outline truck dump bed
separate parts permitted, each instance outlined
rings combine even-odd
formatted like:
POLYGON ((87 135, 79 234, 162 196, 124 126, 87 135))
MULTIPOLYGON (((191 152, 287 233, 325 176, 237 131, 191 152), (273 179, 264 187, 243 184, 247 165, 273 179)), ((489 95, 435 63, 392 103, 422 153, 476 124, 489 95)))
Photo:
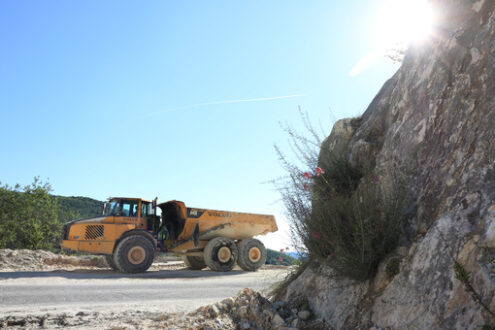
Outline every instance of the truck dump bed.
POLYGON ((250 238, 254 236, 261 235, 277 231, 277 227, 274 216, 257 214, 212 210, 205 209, 187 208, 187 218, 185 228, 180 238, 185 238, 190 237, 193 233, 197 224, 199 224, 199 229, 200 233, 227 223, 227 225, 210 233, 206 233, 200 238, 208 240, 218 236, 226 237, 235 240, 250 238))
POLYGON ((215 237, 222 236, 234 240, 240 240, 250 238, 254 236, 267 234, 278 230, 274 216, 268 215, 223 211, 197 208, 186 208, 183 202, 175 201, 171 201, 157 205, 162 209, 162 218, 171 236, 171 240, 182 241, 192 239, 196 232, 200 240, 209 240, 215 237))

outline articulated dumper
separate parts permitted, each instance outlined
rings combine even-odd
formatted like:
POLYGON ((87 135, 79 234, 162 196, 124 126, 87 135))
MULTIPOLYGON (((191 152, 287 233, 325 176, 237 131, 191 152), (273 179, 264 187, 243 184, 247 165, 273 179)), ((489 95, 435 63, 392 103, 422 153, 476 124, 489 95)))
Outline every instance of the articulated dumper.
POLYGON ((88 219, 72 221, 63 226, 63 237, 61 245, 63 249, 86 252, 105 256, 108 265, 115 270, 130 273, 145 272, 152 264, 156 251, 180 253, 186 265, 191 269, 199 270, 208 267, 214 271, 229 271, 237 264, 246 271, 256 271, 266 261, 266 250, 263 243, 252 237, 278 231, 274 216, 223 211, 186 207, 184 203, 179 201, 169 201, 161 204, 138 198, 111 198, 104 207, 102 216, 88 219), (156 215, 157 207, 161 208, 161 216, 156 215))

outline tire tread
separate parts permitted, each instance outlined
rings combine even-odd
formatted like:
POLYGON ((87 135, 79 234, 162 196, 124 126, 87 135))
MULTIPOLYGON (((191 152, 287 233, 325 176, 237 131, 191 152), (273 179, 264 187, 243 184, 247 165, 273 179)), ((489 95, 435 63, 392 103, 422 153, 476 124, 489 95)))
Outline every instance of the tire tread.
POLYGON ((182 258, 184 262, 187 267, 188 268, 192 270, 200 270, 207 267, 203 257, 187 256, 182 256, 182 258))
POLYGON ((238 250, 236 245, 233 241, 228 238, 224 237, 216 237, 209 241, 206 246, 204 250, 204 259, 205 263, 211 270, 221 272, 226 272, 232 270, 235 265, 237 261, 238 254, 238 250), (222 246, 229 246, 232 254, 232 258, 229 263, 220 263, 217 259, 216 261, 215 251, 222 246))
POLYGON ((126 237, 120 242, 115 250, 114 255, 114 260, 117 267, 121 272, 130 273, 139 273, 144 272, 150 267, 153 262, 155 250, 153 243, 147 238, 143 236, 139 235, 133 235, 126 237), (127 247, 131 247, 138 244, 143 246, 147 254, 145 262, 140 265, 134 265, 130 263, 126 262, 127 255, 126 255, 125 251, 127 247))
POLYGON ((252 238, 243 240, 238 244, 239 254, 237 263, 243 270, 248 271, 255 271, 259 269, 266 261, 267 256, 267 252, 265 247, 263 243, 256 239, 252 238), (254 263, 249 260, 249 249, 254 246, 259 248, 262 254, 260 259, 258 262, 254 263))

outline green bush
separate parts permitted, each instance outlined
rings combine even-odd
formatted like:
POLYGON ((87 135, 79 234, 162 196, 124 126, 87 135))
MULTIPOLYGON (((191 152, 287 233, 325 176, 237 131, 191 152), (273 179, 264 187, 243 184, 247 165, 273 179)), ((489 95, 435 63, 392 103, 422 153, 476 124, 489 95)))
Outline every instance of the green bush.
POLYGON ((36 177, 31 185, 22 188, 18 185, 11 187, 7 185, 0 186, 0 248, 5 248, 18 249, 22 248, 33 249, 53 249, 58 244, 61 226, 58 220, 57 213, 58 215, 57 201, 48 193, 52 190, 48 183, 43 183, 36 177))

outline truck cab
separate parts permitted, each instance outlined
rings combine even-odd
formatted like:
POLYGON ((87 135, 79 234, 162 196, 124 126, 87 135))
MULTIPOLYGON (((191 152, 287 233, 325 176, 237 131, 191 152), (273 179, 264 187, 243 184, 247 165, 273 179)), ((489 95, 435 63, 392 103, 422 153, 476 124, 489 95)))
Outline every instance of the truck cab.
POLYGON ((137 223, 138 227, 143 227, 145 219, 148 216, 151 203, 149 201, 141 199, 125 198, 112 198, 109 202, 104 204, 103 216, 110 217, 116 217, 131 218, 133 221, 138 220, 137 223))
POLYGON ((118 197, 109 199, 105 205, 101 216, 80 220, 72 221, 64 225, 61 246, 63 249, 86 252, 96 254, 112 255, 115 251, 115 247, 126 237, 130 235, 137 235, 142 236, 150 241, 154 249, 157 243, 153 233, 154 230, 153 225, 158 225, 156 218, 151 211, 151 201, 139 198, 131 198, 118 197))

